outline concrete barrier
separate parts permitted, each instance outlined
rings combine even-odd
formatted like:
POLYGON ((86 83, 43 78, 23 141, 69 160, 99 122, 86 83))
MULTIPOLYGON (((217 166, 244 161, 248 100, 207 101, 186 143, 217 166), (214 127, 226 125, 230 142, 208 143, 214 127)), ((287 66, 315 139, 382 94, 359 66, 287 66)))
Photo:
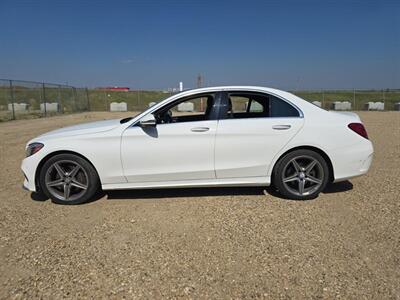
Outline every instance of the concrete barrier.
POLYGON ((191 102, 183 102, 178 105, 177 110, 180 112, 193 112, 194 110, 194 104, 191 102))
POLYGON ((40 108, 41 112, 58 112, 60 109, 60 107, 58 103, 57 102, 49 103, 45 102, 47 103, 42 103, 40 104, 40 108))
POLYGON ((116 102, 111 102, 110 105, 110 111, 113 112, 126 112, 127 110, 127 104, 126 102, 122 102, 118 103, 116 102))
POLYGON ((335 110, 351 110, 351 103, 347 101, 339 102, 341 101, 336 101, 332 103, 332 108, 335 110))
POLYGON ((13 110, 13 104, 14 106, 14 111, 27 111, 28 109, 29 104, 25 103, 9 103, 8 106, 8 110, 11 111, 13 110))
POLYGON ((319 101, 314 101, 311 103, 319 107, 322 107, 322 103, 319 101))
POLYGON ((365 104, 365 109, 368 110, 378 110, 383 111, 384 109, 384 103, 382 102, 369 102, 365 104))

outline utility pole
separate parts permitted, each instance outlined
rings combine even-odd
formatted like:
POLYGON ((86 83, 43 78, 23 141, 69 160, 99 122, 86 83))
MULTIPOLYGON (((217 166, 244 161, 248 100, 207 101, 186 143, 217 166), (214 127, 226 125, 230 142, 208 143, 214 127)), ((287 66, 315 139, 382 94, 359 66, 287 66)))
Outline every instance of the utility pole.
POLYGON ((203 87, 203 78, 201 74, 199 73, 197 77, 197 87, 199 88, 203 87))
MULTIPOLYGON (((197 77, 197 87, 200 88, 202 87, 203 83, 203 79, 201 74, 199 73, 197 77)), ((200 101, 200 111, 204 112, 202 111, 204 111, 204 107, 203 98, 201 98, 200 101)))

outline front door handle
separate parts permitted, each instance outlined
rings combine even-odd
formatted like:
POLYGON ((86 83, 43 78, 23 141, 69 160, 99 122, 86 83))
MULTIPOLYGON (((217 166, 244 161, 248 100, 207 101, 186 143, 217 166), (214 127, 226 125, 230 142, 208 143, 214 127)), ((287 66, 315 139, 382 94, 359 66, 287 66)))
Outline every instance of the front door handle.
POLYGON ((209 128, 207 127, 194 127, 196 128, 192 128, 191 131, 194 132, 205 132, 209 130, 209 128))
POLYGON ((291 125, 275 125, 271 127, 275 130, 286 130, 291 128, 291 125))

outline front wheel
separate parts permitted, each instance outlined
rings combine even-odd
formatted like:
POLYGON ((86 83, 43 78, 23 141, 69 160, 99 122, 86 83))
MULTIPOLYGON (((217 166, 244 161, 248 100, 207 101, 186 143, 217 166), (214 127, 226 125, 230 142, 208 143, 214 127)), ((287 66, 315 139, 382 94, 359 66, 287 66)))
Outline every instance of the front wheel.
POLYGON ((301 200, 313 199, 318 196, 321 191, 325 188, 329 180, 329 168, 324 158, 318 153, 310 150, 300 149, 289 153, 279 160, 273 172, 273 182, 275 186, 283 196, 290 199, 301 200))
POLYGON ((52 157, 46 161, 41 170, 39 180, 41 189, 54 203, 71 205, 74 204, 80 204, 86 202, 92 198, 98 190, 100 185, 96 170, 94 168, 88 161, 76 155, 70 154, 60 154, 52 157))

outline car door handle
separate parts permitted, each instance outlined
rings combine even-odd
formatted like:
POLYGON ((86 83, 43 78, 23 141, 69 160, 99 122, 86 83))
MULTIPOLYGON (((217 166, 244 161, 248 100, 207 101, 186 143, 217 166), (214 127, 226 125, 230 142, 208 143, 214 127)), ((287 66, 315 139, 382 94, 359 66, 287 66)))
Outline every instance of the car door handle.
POLYGON ((286 130, 291 128, 291 125, 275 125, 271 127, 274 129, 277 130, 286 130))
POLYGON ((194 132, 205 132, 209 130, 209 128, 207 127, 194 127, 196 128, 192 128, 191 131, 194 132))

